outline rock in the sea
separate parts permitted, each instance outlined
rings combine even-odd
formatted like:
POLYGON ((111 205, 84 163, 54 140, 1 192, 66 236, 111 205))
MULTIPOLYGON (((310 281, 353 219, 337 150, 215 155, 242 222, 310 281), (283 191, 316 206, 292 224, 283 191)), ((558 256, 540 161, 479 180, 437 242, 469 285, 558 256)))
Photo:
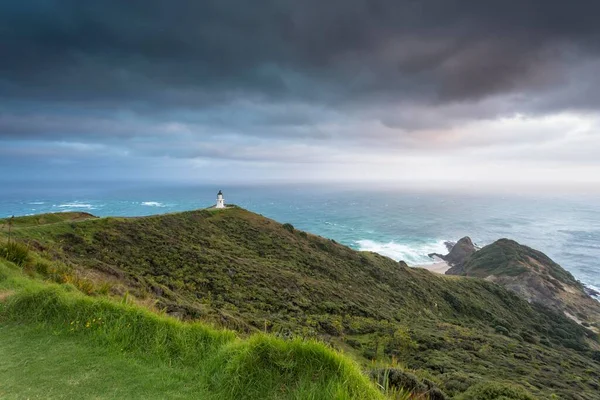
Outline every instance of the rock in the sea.
POLYGON ((444 260, 446 256, 439 253, 429 253, 428 256, 429 257, 433 259, 438 258, 444 260))
POLYGON ((456 242, 450 241, 444 241, 444 245, 449 253, 456 244, 456 242))
POLYGON ((466 236, 458 241, 452 248, 448 255, 444 258, 451 266, 464 263, 467 258, 477 250, 470 237, 466 236))
POLYGON ((453 245, 452 242, 445 242, 446 247, 449 249, 449 253, 445 255, 434 253, 429 254, 429 257, 433 258, 437 257, 447 262, 451 268, 445 274, 461 275, 462 271, 462 266, 468 257, 477 251, 477 249, 470 238, 471 237, 465 236, 453 245))
POLYGON ((600 292, 596 290, 586 286, 584 286, 584 289, 587 294, 592 297, 599 298, 600 298, 600 292))

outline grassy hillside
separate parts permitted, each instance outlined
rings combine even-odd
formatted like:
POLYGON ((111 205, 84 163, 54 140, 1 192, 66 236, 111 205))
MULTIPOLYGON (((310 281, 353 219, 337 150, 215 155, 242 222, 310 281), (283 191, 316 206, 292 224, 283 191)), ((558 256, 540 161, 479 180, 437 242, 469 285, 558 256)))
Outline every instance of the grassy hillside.
POLYGON ((564 284, 571 285, 583 289, 580 283, 567 271, 543 253, 508 239, 501 239, 490 245, 486 246, 472 255, 465 264, 465 271, 468 275, 473 276, 486 277, 490 275, 504 275, 515 276, 528 271, 532 260, 546 267, 544 271, 540 271, 564 284))
POLYGON ((199 323, 184 323, 148 312, 137 306, 84 296, 69 285, 43 284, 22 276, 15 266, 0 261, 0 332, 2 339, 0 350, 0 398, 141 398, 266 399, 383 399, 383 395, 361 372, 356 365, 320 343, 300 340, 286 341, 260 334, 239 340, 233 332, 214 329, 199 323))
POLYGON ((27 244, 36 256, 36 261, 26 268, 31 274, 59 282, 70 282, 84 292, 94 295, 128 296, 134 301, 182 319, 203 320, 247 334, 260 331, 287 339, 299 338, 324 340, 361 363, 364 369, 393 365, 434 383, 451 396, 478 390, 476 386, 490 381, 519 383, 541 398, 598 399, 597 385, 600 369, 593 347, 598 340, 593 332, 543 307, 530 304, 497 285, 482 280, 436 275, 424 270, 406 268, 392 260, 372 253, 357 252, 329 240, 302 232, 242 209, 199 211, 140 218, 109 218, 16 225, 12 235, 27 244))
POLYGON ((62 222, 72 222, 81 221, 87 219, 97 218, 91 214, 83 212, 66 212, 60 213, 42 214, 12 218, 6 218, 0 219, 0 225, 8 234, 9 226, 16 228, 28 227, 51 224, 62 222))

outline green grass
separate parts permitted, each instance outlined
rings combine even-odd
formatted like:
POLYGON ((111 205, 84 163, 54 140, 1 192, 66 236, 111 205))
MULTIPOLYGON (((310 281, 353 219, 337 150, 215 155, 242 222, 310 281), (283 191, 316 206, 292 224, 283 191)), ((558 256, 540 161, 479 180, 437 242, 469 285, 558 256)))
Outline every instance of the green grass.
POLYGON ((464 270, 467 275, 483 277, 490 275, 498 275, 517 276, 530 270, 527 266, 530 262, 529 259, 534 260, 548 267, 548 274, 560 282, 577 287, 583 290, 581 284, 569 273, 543 253, 508 239, 501 239, 490 245, 486 246, 472 255, 467 261, 464 266, 464 270))
POLYGON ((61 213, 52 213, 27 216, 23 216, 12 218, 6 218, 0 219, 0 226, 4 231, 8 232, 9 226, 16 228, 35 226, 66 222, 81 221, 81 220, 97 218, 90 214, 83 212, 63 212, 61 213))
POLYGON ((384 397, 354 363, 320 343, 300 340, 285 341, 266 335, 258 334, 245 339, 238 338, 233 332, 214 329, 200 323, 186 323, 152 313, 137 306, 84 296, 69 286, 39 283, 22 276, 8 264, 0 264, 0 293, 14 292, 0 303, 0 331, 3 339, 0 355, 0 393, 3 398, 178 398, 237 399, 375 399, 384 397))
MULTIPOLYGON (((113 285, 112 296, 121 298, 126 291, 137 302, 153 305, 166 314, 232 329, 243 337, 224 344, 211 357, 227 354, 209 375, 209 383, 234 391, 237 386, 223 383, 249 375, 248 381, 240 382, 238 387, 251 393, 257 382, 268 382, 268 388, 285 376, 285 395, 292 399, 298 392, 313 397, 324 390, 333 399, 339 388, 340 378, 312 385, 303 371, 311 365, 327 377, 338 365, 323 355, 314 360, 306 346, 332 351, 311 340, 326 342, 361 363, 363 371, 394 364, 432 382, 449 395, 456 396, 485 381, 504 381, 522 384, 535 395, 545 399, 554 394, 564 399, 599 399, 593 383, 600 375, 600 365, 595 361, 590 346, 597 346, 597 339, 591 332, 562 316, 525 301, 497 285, 482 280, 436 275, 424 270, 406 268, 392 260, 373 253, 357 252, 330 240, 302 232, 239 208, 217 211, 198 211, 140 218, 107 218, 37 224, 25 223, 13 230, 13 237, 30 247, 32 260, 66 268, 98 286, 107 282, 113 285), (244 362, 233 366, 225 362, 233 359, 244 362), (301 383, 291 381, 293 376, 301 377, 301 383), (292 357, 291 374, 285 375, 292 357), (267 366, 279 365, 274 371, 267 366)), ((148 354, 166 364, 176 362, 186 366, 192 362, 163 329, 182 335, 179 328, 166 328, 177 322, 153 323, 164 318, 146 313, 134 341, 100 331, 89 337, 102 346, 113 342, 140 358, 148 354), (140 330, 151 335, 137 337, 140 330)), ((44 299, 34 297, 35 289, 19 309, 27 321, 45 321, 55 329, 68 321, 53 319, 54 302, 41 310, 35 307, 55 298, 45 291, 44 299)), ((71 300, 60 302, 60 316, 80 320, 81 306, 69 306, 75 297, 87 305, 90 297, 68 295, 71 300)), ((41 279, 59 281, 39 268, 30 273, 41 279)), ((362 382, 363 376, 354 374, 351 382, 362 382)), ((94 300, 97 307, 106 300, 94 300)), ((136 307, 131 318, 141 311, 136 307)))
POLYGON ((28 260, 29 254, 29 250, 26 246, 21 243, 11 241, 6 243, 0 243, 0 257, 12 262, 20 266, 24 265, 28 260))
POLYGON ((473 386, 466 392, 458 397, 457 400, 536 400, 533 396, 521 387, 513 385, 496 383, 482 383, 473 386))
POLYGON ((67 399, 84 398, 123 399, 208 398, 207 390, 199 380, 196 372, 188 368, 172 367, 162 364, 152 363, 109 349, 91 345, 84 337, 79 337, 54 334, 47 329, 28 325, 2 323, 0 327, 0 335, 2 342, 0 349, 0 399, 67 399))
POLYGON ((459 274, 492 280, 497 283, 534 302, 542 304, 561 314, 567 312, 571 315, 575 316, 587 326, 591 327, 600 322, 600 304, 587 295, 582 284, 576 280, 571 274, 544 254, 514 241, 506 239, 500 239, 472 254, 465 262, 459 274))

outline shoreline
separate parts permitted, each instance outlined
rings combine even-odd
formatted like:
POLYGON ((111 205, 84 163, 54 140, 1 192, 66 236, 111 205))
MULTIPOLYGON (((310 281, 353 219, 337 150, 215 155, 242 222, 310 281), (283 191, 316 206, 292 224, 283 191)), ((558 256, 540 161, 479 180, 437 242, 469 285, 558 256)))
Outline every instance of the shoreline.
POLYGON ((426 269, 429 271, 440 274, 445 274, 445 272, 451 268, 449 264, 447 262, 443 261, 437 261, 430 264, 418 265, 412 265, 409 267, 414 268, 421 268, 426 269))

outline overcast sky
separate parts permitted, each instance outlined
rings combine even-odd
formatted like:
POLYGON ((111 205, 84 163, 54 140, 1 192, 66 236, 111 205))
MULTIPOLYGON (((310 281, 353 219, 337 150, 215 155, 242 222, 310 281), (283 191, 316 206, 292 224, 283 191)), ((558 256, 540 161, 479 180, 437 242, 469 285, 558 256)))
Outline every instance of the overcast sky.
POLYGON ((600 185, 600 2, 595 0, 463 0, 161 0, 3 0, 0 6, 0 179, 103 179, 176 180, 196 182, 310 181, 461 182, 571 184, 600 185))

